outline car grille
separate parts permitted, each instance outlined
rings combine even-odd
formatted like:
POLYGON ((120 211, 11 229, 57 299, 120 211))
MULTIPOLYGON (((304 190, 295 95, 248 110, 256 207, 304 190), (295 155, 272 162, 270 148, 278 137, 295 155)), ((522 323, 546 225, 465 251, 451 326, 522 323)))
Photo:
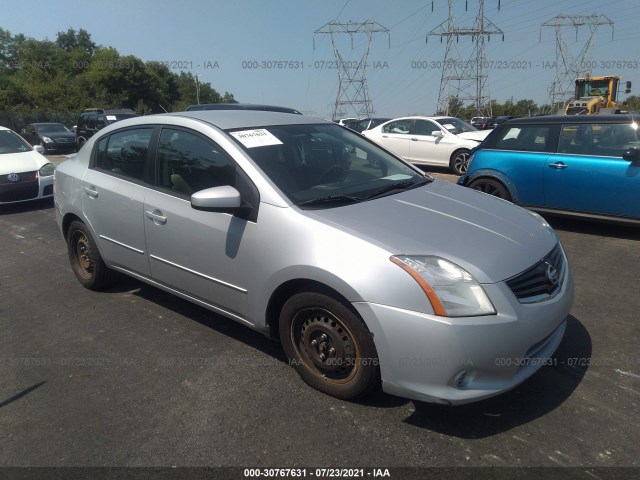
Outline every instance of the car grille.
POLYGON ((55 142, 62 144, 68 144, 75 143, 75 139, 73 138, 59 138, 55 139, 55 142))
POLYGON ((531 303, 545 300, 554 296, 561 288, 565 275, 566 267, 562 250, 559 242, 550 253, 537 263, 528 269, 514 277, 506 281, 506 283, 521 303, 531 303))
POLYGON ((4 175, 0 175, 0 202, 12 202, 32 199, 37 197, 39 192, 39 184, 37 176, 37 171, 25 172, 18 173, 18 181, 10 181, 8 177, 14 174, 4 175))
POLYGON ((28 182, 37 181, 37 171, 30 172, 22 172, 17 174, 19 178, 17 181, 12 181, 8 179, 11 174, 7 175, 0 175, 0 185, 14 185, 23 183, 28 182))

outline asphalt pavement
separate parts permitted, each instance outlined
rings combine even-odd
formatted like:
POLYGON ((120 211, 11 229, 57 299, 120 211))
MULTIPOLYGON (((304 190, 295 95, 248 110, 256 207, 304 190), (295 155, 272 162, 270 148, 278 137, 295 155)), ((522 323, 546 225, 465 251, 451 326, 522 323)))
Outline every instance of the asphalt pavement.
POLYGON ((609 478, 607 467, 635 467, 621 472, 637 476, 640 471, 640 325, 638 320, 640 268, 640 230, 588 222, 552 219, 569 257, 576 281, 576 299, 566 334, 552 362, 516 389, 497 397, 462 407, 436 406, 386 395, 379 390, 363 401, 349 402, 328 397, 306 386, 288 365, 279 345, 238 324, 147 285, 124 277, 108 292, 90 292, 79 285, 69 267, 65 244, 56 225, 52 201, 0 207, 0 441, 0 466, 33 467, 103 466, 222 467, 570 467, 562 478, 609 478))

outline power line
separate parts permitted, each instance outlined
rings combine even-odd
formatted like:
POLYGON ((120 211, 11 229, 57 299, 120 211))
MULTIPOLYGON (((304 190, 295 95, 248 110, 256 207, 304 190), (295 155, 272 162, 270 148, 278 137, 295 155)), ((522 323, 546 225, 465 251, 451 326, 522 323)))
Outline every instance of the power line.
POLYGON ((368 91, 366 75, 373 34, 378 33, 386 33, 390 40, 389 30, 378 23, 370 19, 363 22, 339 22, 335 20, 329 22, 314 32, 314 49, 315 47, 315 35, 324 34, 330 35, 334 52, 339 81, 338 90, 332 114, 333 119, 342 118, 352 113, 359 118, 373 116, 374 111, 368 91), (348 34, 351 41, 351 48, 353 49, 355 35, 365 35, 367 39, 367 45, 358 62, 345 60, 338 46, 338 35, 348 34))
POLYGON ((556 35, 556 54, 555 65, 556 73, 555 78, 549 89, 549 99, 553 109, 573 96, 573 85, 575 80, 582 72, 594 45, 598 28, 603 25, 610 26, 612 30, 612 40, 614 23, 604 15, 595 13, 589 16, 583 15, 559 15, 543 23, 540 30, 540 42, 543 27, 554 27, 556 35), (583 46, 577 53, 572 55, 566 43, 563 35, 567 28, 574 29, 577 43, 579 27, 588 26, 590 34, 583 46))
POLYGON ((500 35, 504 41, 504 33, 494 24, 484 16, 484 0, 479 0, 478 13, 473 27, 457 27, 454 10, 454 0, 448 0, 449 15, 447 20, 427 34, 427 42, 429 36, 438 36, 447 41, 442 71, 437 110, 442 114, 457 116, 465 101, 470 101, 474 104, 477 115, 491 116, 490 96, 486 84, 488 76, 486 72, 485 40, 489 40, 491 35, 500 35), (475 46, 470 57, 462 57, 457 51, 456 45, 461 37, 470 37, 475 46))

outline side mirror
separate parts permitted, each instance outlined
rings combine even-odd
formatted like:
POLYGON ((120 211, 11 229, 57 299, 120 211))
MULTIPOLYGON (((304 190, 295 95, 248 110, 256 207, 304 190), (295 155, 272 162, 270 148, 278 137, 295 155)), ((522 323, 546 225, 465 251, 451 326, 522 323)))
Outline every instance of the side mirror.
POLYGON ((43 146, 41 145, 35 145, 33 150, 43 155, 45 154, 45 150, 43 146))
POLYGON ((431 136, 438 137, 444 137, 444 133, 443 132, 439 130, 436 130, 431 132, 431 136))
POLYGON ((205 189, 197 192, 191 195, 191 204, 194 209, 202 210, 226 212, 232 213, 241 206, 241 196, 239 192, 236 188, 227 185, 205 189))
POLYGON ((640 166, 640 149, 635 147, 634 147, 625 151, 622 156, 623 159, 631 161, 634 165, 640 166))

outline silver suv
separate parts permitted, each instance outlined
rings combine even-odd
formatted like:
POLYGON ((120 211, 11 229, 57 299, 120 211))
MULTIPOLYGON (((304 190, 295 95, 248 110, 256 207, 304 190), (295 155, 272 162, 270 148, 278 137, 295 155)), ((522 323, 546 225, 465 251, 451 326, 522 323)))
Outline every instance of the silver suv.
POLYGON ((120 109, 89 108, 79 115, 76 125, 76 129, 74 133, 76 134, 76 141, 79 148, 90 138, 101 129, 117 121, 138 116, 133 110, 124 108, 120 109))

